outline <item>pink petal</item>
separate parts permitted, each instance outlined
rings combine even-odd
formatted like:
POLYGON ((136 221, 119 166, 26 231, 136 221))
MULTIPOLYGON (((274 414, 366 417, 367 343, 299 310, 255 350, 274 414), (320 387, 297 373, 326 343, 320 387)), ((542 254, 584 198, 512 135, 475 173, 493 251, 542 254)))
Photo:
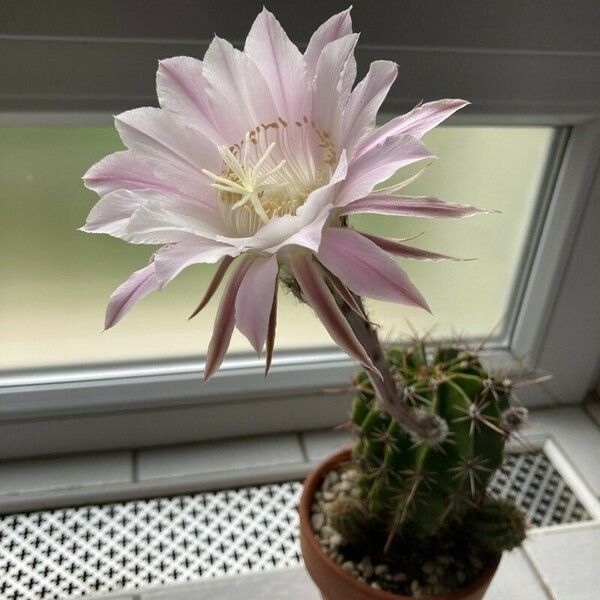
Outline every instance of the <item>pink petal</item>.
POLYGON ((214 324, 213 333, 208 349, 204 373, 204 381, 208 380, 220 366, 229 346, 235 323, 235 302, 239 287, 248 269, 252 262, 252 258, 248 258, 242 262, 229 281, 223 295, 214 324))
POLYGON ((314 262, 312 256, 302 254, 296 256, 292 262, 293 273, 300 286, 303 295, 307 302, 313 309, 328 331, 334 341, 351 356, 360 362, 368 369, 377 372, 370 358, 352 330, 336 302, 331 292, 324 281, 324 274, 314 262))
POLYGON ((131 217, 134 213, 143 203, 143 198, 127 190, 117 190, 106 195, 99 200, 90 212, 87 218, 86 223, 80 230, 90 233, 103 233, 111 235, 115 237, 122 237, 125 233, 127 225, 131 217))
POLYGON ((277 111, 267 84, 254 62, 244 53, 236 49, 226 40, 215 37, 206 52, 203 64, 203 74, 208 84, 207 93, 211 103, 215 110, 215 117, 229 144, 239 143, 247 132, 264 123, 270 123, 276 119, 277 111))
POLYGON ((191 319, 197 315, 208 303, 218 288, 226 272, 233 261, 233 258, 229 256, 225 256, 222 260, 205 293, 200 303, 188 319, 191 319))
POLYGON ((127 224, 124 232, 119 237, 131 243, 142 244, 167 244, 193 240, 195 236, 226 242, 229 241, 223 236, 226 232, 220 214, 216 214, 197 202, 173 195, 152 190, 143 190, 135 193, 144 199, 142 206, 135 212, 127 224))
POLYGON ((199 130, 191 126, 188 122, 178 115, 161 109, 149 107, 144 107, 125 112, 115 117, 115 125, 124 144, 130 149, 143 155, 147 155, 159 159, 173 162, 185 168, 190 168, 203 177, 202 168, 214 172, 218 172, 222 162, 214 144, 199 130))
POLYGON ((302 206, 297 210, 296 215, 286 215, 272 219, 260 229, 254 237, 248 242, 247 247, 273 253, 286 246, 295 245, 304 247, 316 252, 320 243, 321 232, 330 214, 335 196, 335 188, 346 176, 347 165, 345 151, 342 151, 337 167, 328 184, 314 190, 310 193, 302 206))
POLYGON ((342 136, 343 144, 350 156, 360 138, 374 127, 377 113, 391 86, 395 81, 398 69, 396 64, 390 61, 376 61, 371 64, 368 73, 352 92, 344 111, 342 136))
POLYGON ((312 36, 304 54, 308 74, 310 78, 314 77, 317 67, 318 60, 323 50, 327 44, 352 33, 352 26, 349 8, 333 16, 321 25, 312 36))
POLYGON ((233 256, 237 254, 236 250, 230 246, 208 239, 196 238, 192 241, 182 242, 160 249, 155 255, 154 261, 156 269, 156 278, 161 289, 188 266, 201 263, 208 264, 215 263, 225 256, 233 256))
POLYGON ((141 189, 149 187, 154 187, 152 183, 158 183, 152 168, 129 150, 121 151, 108 155, 90 168, 83 177, 86 186, 100 195, 109 193, 118 189, 141 189))
POLYGON ((203 74, 203 62, 195 58, 184 56, 179 56, 160 61, 156 79, 158 100, 162 108, 180 115, 196 127, 217 145, 226 143, 215 121, 214 113, 206 92, 207 84, 203 74))
POLYGON ((389 137, 381 144, 374 147, 360 156, 355 156, 348 165, 348 174, 339 191, 337 205, 342 207, 370 193, 376 184, 386 180, 400 168, 424 159, 434 158, 430 151, 419 141, 410 136, 389 137))
POLYGON ((86 186, 100 195, 104 195, 119 189, 133 190, 144 189, 152 189, 159 190, 198 200, 205 204, 215 205, 216 201, 215 191, 204 176, 186 166, 182 167, 174 162, 155 159, 147 156, 143 157, 128 150, 114 153, 106 157, 91 167, 83 177, 86 186))
POLYGON ((273 357, 277 319, 277 315, 278 289, 276 284, 275 286, 272 303, 267 332, 266 347, 265 377, 268 375, 272 362, 273 357))
POLYGON ((277 257, 274 255, 254 260, 246 273, 238 291, 235 306, 236 326, 247 338, 257 353, 259 355, 266 341, 278 271, 277 257))
POLYGON ((273 14, 263 7, 262 11, 254 21, 245 43, 244 51, 258 67, 270 89, 279 116, 289 120, 297 120, 307 113, 310 89, 306 75, 306 68, 304 58, 298 49, 290 40, 282 27, 273 14))
POLYGON ((115 290, 111 296, 107 307, 105 319, 105 329, 112 328, 133 306, 133 305, 150 293, 158 289, 158 283, 155 276, 155 269, 153 263, 135 272, 120 286, 115 290))
POLYGON ((366 152, 389 137, 401 134, 408 135, 419 138, 450 116, 458 110, 469 104, 466 100, 444 99, 419 105, 409 112, 393 119, 379 128, 370 135, 362 140, 356 150, 357 156, 366 152))
POLYGON ((482 213, 493 212, 476 208, 472 206, 445 202, 436 198, 386 195, 373 194, 352 203, 344 207, 340 214, 345 215, 363 213, 367 213, 427 218, 462 218, 482 213))
POLYGON ((326 272, 327 278, 342 299, 348 306, 353 311, 363 320, 370 323, 366 315, 358 303, 355 297, 340 279, 334 275, 322 265, 321 266, 326 272))
POLYGON ((346 228, 327 228, 323 233, 321 245, 317 256, 320 262, 343 282, 354 293, 382 300, 421 307, 429 310, 425 299, 410 281, 404 272, 389 255, 379 249, 377 245, 367 239, 357 232, 346 228))
POLYGON ((405 244, 398 240, 394 239, 383 238, 362 232, 361 235, 374 243, 384 251, 389 253, 407 258, 419 260, 432 261, 450 260, 457 261, 470 260, 458 258, 421 249, 405 244))
POLYGON ((330 43, 325 47, 318 60, 314 86, 312 105, 312 117, 317 126, 323 131, 328 133, 335 144, 339 142, 341 123, 342 111, 350 93, 356 74, 356 63, 353 52, 358 40, 358 34, 351 34, 330 43))

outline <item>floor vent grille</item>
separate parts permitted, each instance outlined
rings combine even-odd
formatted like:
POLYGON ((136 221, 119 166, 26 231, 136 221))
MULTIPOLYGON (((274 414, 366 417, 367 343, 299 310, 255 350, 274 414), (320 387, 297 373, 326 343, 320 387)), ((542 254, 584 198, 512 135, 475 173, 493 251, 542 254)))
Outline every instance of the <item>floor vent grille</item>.
MULTIPOLYGON (((300 561, 295 507, 301 490, 300 482, 284 483, 205 493, 11 515, 0 518, 0 600, 67 599, 87 595, 91 597, 124 590, 131 591, 222 576, 297 565, 300 561)), ((531 526, 545 526, 589 520, 589 515, 547 457, 541 451, 507 456, 503 469, 497 474, 489 490, 494 495, 514 499, 526 512, 531 526)))

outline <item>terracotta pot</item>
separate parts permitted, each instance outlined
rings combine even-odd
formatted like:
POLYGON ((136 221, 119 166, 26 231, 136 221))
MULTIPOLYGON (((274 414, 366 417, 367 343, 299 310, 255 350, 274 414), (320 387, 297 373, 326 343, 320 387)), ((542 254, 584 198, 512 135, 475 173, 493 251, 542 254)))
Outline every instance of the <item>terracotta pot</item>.
MULTIPOLYGON (((323 600, 412 600, 410 597, 375 589, 357 579, 329 558, 320 545, 313 532, 310 518, 313 495, 318 489, 326 474, 338 464, 350 461, 351 455, 348 449, 331 456, 310 473, 305 481, 299 507, 301 548, 306 568, 321 592, 323 600)), ((477 579, 462 589, 445 595, 421 597, 421 600, 482 600, 485 593, 497 569, 499 561, 499 556, 484 571, 477 579)))

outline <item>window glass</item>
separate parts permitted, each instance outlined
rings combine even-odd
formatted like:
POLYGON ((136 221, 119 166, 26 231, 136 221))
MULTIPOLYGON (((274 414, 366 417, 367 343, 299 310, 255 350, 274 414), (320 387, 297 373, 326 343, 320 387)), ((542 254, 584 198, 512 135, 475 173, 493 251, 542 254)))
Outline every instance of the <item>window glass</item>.
MULTIPOLYGON (((215 267, 192 266, 164 290, 143 300, 112 330, 102 333, 105 304, 112 290, 148 260, 153 248, 130 245, 106 236, 85 234, 78 231, 97 196, 83 188, 81 176, 92 163, 121 147, 112 127, 0 127, 0 238, 2 242, 0 272, 0 370, 167 358, 204 354, 210 338, 217 305, 216 299, 190 323, 186 319, 201 297, 215 267)), ((439 127, 424 140, 439 157, 419 180, 404 191, 409 194, 438 196, 442 199, 500 210, 499 214, 478 216, 460 221, 391 218, 371 216, 352 219, 353 225, 381 235, 405 237, 424 232, 413 244, 440 252, 478 260, 454 263, 399 261, 429 301, 433 315, 397 305, 368 301, 373 320, 381 324, 383 338, 394 338, 410 330, 407 321, 422 332, 435 325, 438 336, 455 332, 474 337, 485 335, 506 315, 515 283, 519 281, 518 264, 528 244, 554 131, 551 127, 439 127)), ((306 307, 284 292, 280 297, 277 349, 323 347, 331 343, 323 327, 306 307)), ((232 351, 247 352, 250 346, 237 331, 232 340, 232 351)))

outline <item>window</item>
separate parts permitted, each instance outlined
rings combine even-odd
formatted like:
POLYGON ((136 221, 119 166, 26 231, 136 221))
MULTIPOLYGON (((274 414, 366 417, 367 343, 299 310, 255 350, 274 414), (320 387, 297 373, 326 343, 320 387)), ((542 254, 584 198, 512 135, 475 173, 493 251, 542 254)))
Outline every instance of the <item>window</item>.
MULTIPOLYGON (((190 323, 186 318, 200 298, 215 268, 205 265, 192 267, 166 289, 144 300, 115 328, 101 335, 105 305, 110 292, 133 271, 142 266, 153 251, 151 247, 129 245, 109 237, 87 235, 78 231, 97 195, 84 189, 80 176, 92 163, 121 146, 112 127, 5 127, 0 132, 0 184, 5 193, 0 206, 0 236, 4 245, 0 276, 0 369, 9 370, 167 359, 204 354, 211 335, 217 299, 190 323)), ((434 314, 382 302, 369 302, 375 320, 381 324, 384 338, 411 332, 406 321, 422 332, 437 324, 435 335, 447 337, 454 332, 482 338, 515 307, 513 302, 534 225, 543 217, 543 183, 547 174, 548 160, 556 133, 552 127, 442 127, 428 134, 426 142, 440 160, 434 162, 420 180, 408 187, 407 194, 431 195, 502 212, 460 221, 372 217, 354 218, 354 226, 389 237, 405 237, 426 232, 415 244, 460 257, 477 257, 476 261, 435 263, 400 261, 429 301, 434 314)), ((328 335, 309 309, 284 292, 281 296, 277 351, 332 346, 328 335)), ((250 345, 236 332, 231 350, 247 354, 250 345)))
MULTIPOLYGON (((179 55, 202 56, 214 31, 229 39, 242 40, 259 5, 213 10, 201 1, 181 7, 171 19, 164 19, 162 6, 147 4, 143 19, 131 19, 126 3, 113 11, 100 11, 94 2, 79 6, 74 19, 65 21, 53 3, 36 5, 35 20, 27 3, 17 3, 0 25, 0 307, 0 457, 136 446, 333 425, 343 421, 349 396, 344 390, 355 365, 335 347, 307 308, 295 306, 292 319, 281 318, 276 359, 269 380, 241 337, 233 339, 234 355, 207 386, 200 381, 201 359, 211 330, 216 301, 191 323, 185 319, 201 297, 208 271, 195 266, 161 293, 145 299, 115 329, 101 335, 104 310, 109 293, 148 257, 152 249, 77 232, 96 197, 81 186, 80 175, 97 159, 121 147, 108 116, 133 107, 155 104, 154 77, 157 59, 179 55)), ((356 51, 359 74, 374 59, 391 59, 402 67, 384 108, 390 115, 403 112, 421 98, 466 97, 473 105, 425 140, 440 158, 409 191, 503 211, 458 222, 372 218, 364 227, 399 237, 426 232, 413 243, 440 252, 478 260, 459 263, 401 263, 430 300, 436 318, 388 304, 368 303, 388 338, 406 331, 405 315, 421 331, 438 322, 436 335, 462 334, 479 339, 500 322, 488 357, 505 362, 525 355, 524 366, 555 374, 553 381, 521 395, 525 403, 577 402, 598 383, 599 347, 600 247, 596 224, 600 221, 600 110, 597 18, 590 2, 564 6, 549 2, 541 20, 537 11, 512 0, 489 9, 480 3, 439 3, 434 24, 427 3, 415 4, 399 18, 394 2, 374 12, 366 2, 352 9, 356 29, 364 32, 356 51)), ((280 3, 276 13, 301 45, 331 11, 323 4, 303 12, 293 3, 280 3)), ((293 300, 282 301, 288 311, 293 300)))

